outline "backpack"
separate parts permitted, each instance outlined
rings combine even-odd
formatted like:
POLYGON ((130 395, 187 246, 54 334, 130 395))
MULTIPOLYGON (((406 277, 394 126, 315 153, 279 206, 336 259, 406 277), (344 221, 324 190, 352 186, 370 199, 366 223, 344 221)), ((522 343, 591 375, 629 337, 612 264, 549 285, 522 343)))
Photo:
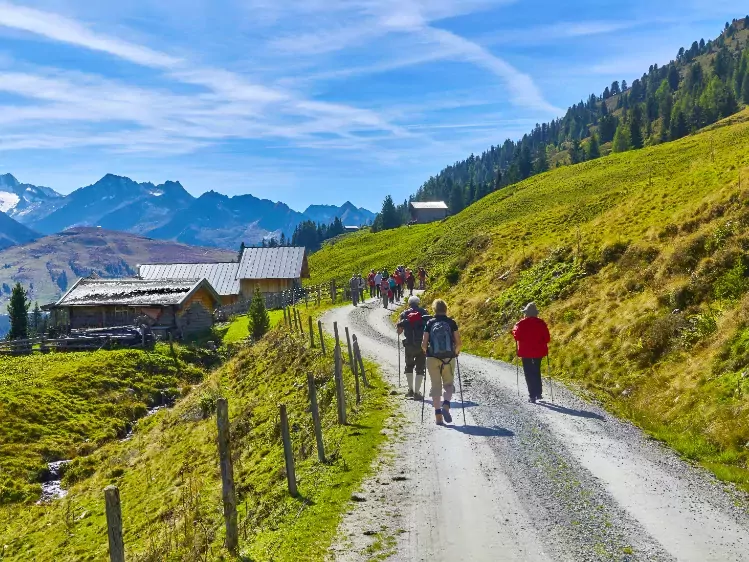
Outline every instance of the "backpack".
POLYGON ((445 320, 435 320, 430 327, 429 334, 430 332, 429 345, 433 357, 441 359, 451 359, 455 357, 453 339, 453 332, 449 323, 445 320))
POLYGON ((421 343, 422 335, 424 331, 424 318, 421 312, 417 309, 410 309, 404 312, 406 322, 403 326, 405 338, 410 345, 418 345, 421 343))

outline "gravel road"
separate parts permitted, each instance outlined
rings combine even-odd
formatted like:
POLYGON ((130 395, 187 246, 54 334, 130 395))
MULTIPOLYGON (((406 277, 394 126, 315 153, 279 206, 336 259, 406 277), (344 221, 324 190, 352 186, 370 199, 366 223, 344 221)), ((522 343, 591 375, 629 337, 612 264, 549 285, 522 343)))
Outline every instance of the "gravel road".
MULTIPOLYGON (((528 404, 521 379, 520 398, 516 389, 516 370, 513 365, 463 354, 460 358, 466 417, 464 424, 457 392, 453 405, 453 425, 436 427, 428 401, 423 425, 420 403, 401 398, 400 414, 393 421, 399 437, 391 442, 377 468, 377 474, 364 483, 359 498, 342 522, 338 541, 331 549, 331 559, 342 561, 378 560, 439 561, 653 561, 724 562, 749 561, 749 517, 745 499, 702 470, 690 465, 628 423, 619 420, 555 383, 555 403, 528 404)), ((396 388, 398 379, 395 329, 387 311, 374 300, 363 305, 336 309, 324 316, 325 327, 332 333, 333 322, 356 333, 363 353, 382 367, 386 377, 396 388)))

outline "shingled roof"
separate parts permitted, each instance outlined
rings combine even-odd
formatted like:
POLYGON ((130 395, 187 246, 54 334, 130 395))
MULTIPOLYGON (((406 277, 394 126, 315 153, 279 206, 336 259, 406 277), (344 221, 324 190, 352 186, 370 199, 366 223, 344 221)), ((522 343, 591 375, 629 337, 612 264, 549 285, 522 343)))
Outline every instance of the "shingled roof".
POLYGON ((288 279, 309 278, 307 262, 305 247, 293 247, 259 248, 251 247, 244 249, 237 274, 237 279, 288 279))
POLYGON ((116 305, 123 306, 160 306, 179 305, 201 287, 207 288, 216 301, 220 300, 217 293, 206 279, 153 280, 133 279, 115 279, 81 278, 65 294, 55 305, 55 307, 116 305))
POLYGON ((237 275, 239 265, 236 261, 227 263, 179 264, 145 264, 140 266, 139 275, 142 279, 150 280, 177 279, 206 279, 219 295, 226 296, 240 294, 240 284, 237 275))

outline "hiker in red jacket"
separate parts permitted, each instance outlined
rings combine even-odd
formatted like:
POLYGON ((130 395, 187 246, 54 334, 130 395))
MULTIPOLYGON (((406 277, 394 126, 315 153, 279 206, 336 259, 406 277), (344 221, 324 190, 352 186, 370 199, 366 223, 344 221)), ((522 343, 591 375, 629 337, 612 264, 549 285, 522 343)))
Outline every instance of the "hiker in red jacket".
POLYGON ((515 325, 512 332, 517 345, 517 354, 522 360, 523 368, 529 394, 529 401, 533 403, 542 398, 542 380, 541 371, 543 358, 548 355, 548 344, 550 340, 549 330, 545 322, 538 317, 538 310, 534 302, 529 302, 522 311, 525 317, 515 325))

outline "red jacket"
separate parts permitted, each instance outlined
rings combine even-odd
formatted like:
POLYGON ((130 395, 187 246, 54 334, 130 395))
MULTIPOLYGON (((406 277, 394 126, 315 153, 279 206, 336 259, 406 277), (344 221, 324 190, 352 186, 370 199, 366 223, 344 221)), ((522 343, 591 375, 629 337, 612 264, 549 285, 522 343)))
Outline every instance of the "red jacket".
POLYGON ((548 355, 548 344, 550 341, 550 336, 548 328, 546 324, 542 319, 534 317, 529 317, 523 319, 516 324, 513 329, 513 335, 518 344, 518 356, 522 358, 542 358, 548 355))

